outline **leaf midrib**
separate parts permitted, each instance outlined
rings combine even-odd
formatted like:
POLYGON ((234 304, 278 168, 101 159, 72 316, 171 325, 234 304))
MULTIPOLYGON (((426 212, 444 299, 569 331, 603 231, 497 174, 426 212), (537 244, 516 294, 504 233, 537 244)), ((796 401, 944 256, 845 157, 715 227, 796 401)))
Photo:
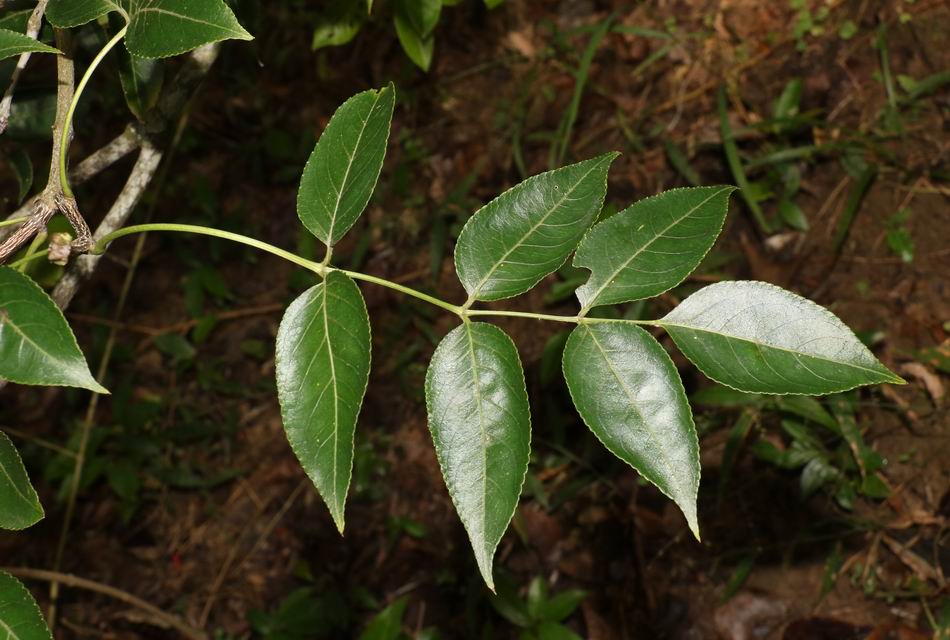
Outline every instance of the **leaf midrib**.
POLYGON ((720 194, 731 189, 726 187, 717 191, 692 208, 682 216, 666 227, 658 234, 638 250, 610 275, 588 300, 582 311, 583 312, 596 305, 597 299, 606 287, 610 285, 614 278, 641 254, 660 238, 668 231, 692 215, 695 211, 720 194))
POLYGON ((474 382, 473 390, 479 417, 479 426, 481 438, 482 464, 482 488, 481 505, 482 527, 481 544, 483 548, 481 552, 485 551, 484 547, 487 539, 488 524, 487 519, 487 485, 488 481, 487 440, 480 388, 480 380, 471 323, 466 321, 465 325, 474 382))
POLYGON ((34 503, 29 496, 22 493, 18 487, 16 482, 7 470, 7 465, 0 463, 0 471, 2 471, 4 476, 9 482, 11 486, 16 493, 29 507, 34 508, 34 503))
POLYGON ((601 163, 595 163, 585 174, 576 180, 576 181, 557 202, 544 215, 538 222, 534 225, 504 254, 497 260, 486 274, 478 283, 470 296, 472 300, 476 299, 485 283, 513 252, 523 245, 526 240, 539 228, 543 225, 546 221, 564 202, 579 186, 585 179, 599 167, 601 163))
POLYGON ((329 283, 324 281, 322 306, 324 325, 324 334, 326 338, 327 353, 330 365, 330 372, 333 395, 334 420, 333 429, 333 450, 332 483, 334 499, 334 512, 338 509, 339 498, 337 473, 339 452, 338 448, 339 422, 339 398, 333 347, 333 341, 330 340, 328 311, 329 293, 329 283))
POLYGON ((31 345, 37 351, 44 356, 48 363, 52 365, 59 364, 65 367, 66 363, 63 362, 58 358, 44 349, 27 335, 10 317, 9 313, 4 308, 0 312, 0 327, 6 324, 25 342, 31 345))
MULTIPOLYGON (((632 391, 624 381, 614 366, 612 361, 603 347, 590 327, 584 326, 588 334, 591 338, 607 364, 611 372, 624 391, 627 396, 632 408, 639 418, 641 423, 653 442, 660 454, 665 466, 667 467, 668 477, 672 479, 676 478, 673 468, 664 448, 658 439, 656 434, 649 423, 644 417, 642 412, 637 405, 637 401, 632 391)), ((679 494, 679 491, 671 488, 671 491, 679 494)), ((651 479, 652 484, 657 484, 651 479)))
POLYGON ((373 102, 363 120, 360 130, 353 148, 353 152, 349 155, 347 164, 333 210, 331 215, 329 228, 327 234, 327 245, 333 246, 333 231, 338 214, 343 193, 346 188, 348 178, 367 126, 382 94, 385 89, 375 92, 373 102))
POLYGON ((837 364, 879 375, 887 375, 883 372, 876 369, 872 369, 848 362, 799 351, 747 338, 705 328, 702 328, 659 320, 656 324, 662 327, 674 327, 686 330, 717 335, 725 338, 747 343, 754 345, 760 348, 765 347, 802 357, 810 357, 815 359, 837 364))
POLYGON ((145 13, 156 13, 169 15, 179 19, 203 25, 222 31, 234 34, 241 38, 247 35, 245 31, 239 31, 220 24, 199 19, 189 16, 164 9, 158 8, 142 8, 135 12, 131 17, 130 22, 134 20, 138 16, 145 13))

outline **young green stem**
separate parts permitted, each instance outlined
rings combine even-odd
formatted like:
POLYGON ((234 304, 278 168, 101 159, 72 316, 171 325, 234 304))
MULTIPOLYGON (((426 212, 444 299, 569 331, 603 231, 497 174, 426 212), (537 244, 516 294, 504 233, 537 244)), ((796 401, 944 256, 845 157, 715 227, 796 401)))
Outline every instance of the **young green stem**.
POLYGON ((529 312, 498 310, 473 310, 465 306, 455 305, 412 288, 376 276, 334 267, 309 260, 275 246, 247 236, 204 226, 172 223, 152 223, 130 226, 117 230, 105 236, 95 244, 89 253, 96 255, 103 254, 111 242, 122 237, 143 232, 163 231, 199 234, 228 240, 256 248, 275 255, 324 277, 330 272, 335 271, 342 273, 354 279, 372 283, 400 292, 451 312, 468 322, 474 317, 515 317, 575 324, 587 324, 613 322, 622 322, 653 326, 661 326, 656 321, 592 318, 577 316, 564 316, 529 312))
POLYGON ((168 223, 152 223, 125 227, 108 234, 96 243, 89 253, 96 255, 101 255, 112 241, 125 236, 143 232, 162 231, 199 234, 220 238, 251 246, 282 258, 320 275, 324 274, 326 269, 318 263, 305 259, 297 255, 264 242, 243 235, 221 230, 197 225, 168 223))
POLYGON ((460 307, 416 290, 382 278, 358 272, 328 267, 326 271, 338 271, 345 274, 354 279, 366 281, 398 291, 429 303, 461 316, 464 312, 460 307))
POLYGON ((90 79, 96 69, 105 57, 122 39, 125 35, 129 27, 125 26, 111 38, 95 57, 88 67, 76 88, 60 133, 60 155, 59 160, 60 186, 65 196, 72 198, 73 194, 68 182, 67 169, 67 159, 70 133, 72 129, 72 121, 78 101, 90 79))
POLYGON ((28 220, 29 218, 27 215, 22 217, 18 217, 12 218, 5 220, 0 220, 0 227, 10 226, 19 224, 28 220))

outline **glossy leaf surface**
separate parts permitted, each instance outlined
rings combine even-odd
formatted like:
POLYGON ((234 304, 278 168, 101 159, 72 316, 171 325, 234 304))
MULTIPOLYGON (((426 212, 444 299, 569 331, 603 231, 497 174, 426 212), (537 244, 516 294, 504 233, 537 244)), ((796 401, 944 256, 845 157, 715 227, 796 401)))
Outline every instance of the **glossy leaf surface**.
POLYGON ((699 536, 696 505, 700 476, 698 439, 688 402, 677 371, 665 350, 649 333, 633 323, 611 323, 580 324, 572 333, 564 350, 563 371, 575 406, 589 428, 613 454, 629 464, 675 502, 683 512, 694 535, 699 536))
POLYGON ((317 143, 305 167, 298 192, 297 207, 299 218, 308 229, 325 243, 331 246, 337 243, 359 218, 371 197, 381 171, 388 141, 395 99, 395 87, 391 84, 382 89, 366 91, 353 96, 337 109, 317 143))
POLYGON ((0 528, 5 529, 20 530, 31 526, 43 518, 44 512, 18 453, 13 444, 4 433, 0 431, 0 528))
POLYGON ((24 585, 8 573, 0 571, 0 637, 4 640, 52 640, 52 636, 36 602, 24 585))
POLYGON ((60 28, 72 27, 86 23, 112 11, 118 11, 128 23, 128 31, 125 40, 129 52, 136 56, 148 58, 162 58, 178 55, 197 48, 203 45, 228 39, 251 40, 252 36, 241 26, 224 0, 194 0, 186 2, 179 0, 50 0, 46 13, 50 22, 60 28))
POLYGON ((904 382, 879 362, 846 325, 830 312, 809 300, 770 284, 752 281, 718 283, 704 288, 689 297, 659 322, 668 332, 682 352, 706 375, 716 381, 741 391, 757 393, 818 395, 837 392, 868 384, 904 382))
POLYGON ((344 508, 351 477, 356 423, 368 380, 371 356, 370 325, 365 303, 356 284, 347 275, 334 271, 328 274, 324 282, 306 291, 288 307, 278 330, 276 353, 276 378, 284 428, 293 450, 326 503, 339 530, 344 529, 344 508))
POLYGON ((583 309, 653 297, 678 285, 696 268, 713 245, 721 230, 727 213, 729 196, 734 187, 719 186, 674 189, 640 201, 596 226, 584 237, 573 260, 573 266, 591 269, 590 280, 576 291, 583 309))
POLYGON ((82 387, 99 393, 109 393, 93 377, 73 334, 61 312, 49 296, 28 277, 11 268, 0 266, 0 378, 21 384, 82 387))
POLYGON ((530 413, 523 372, 517 351, 511 340, 502 330, 491 324, 466 322, 449 333, 442 341, 434 354, 428 370, 425 385, 429 427, 446 484, 457 511, 468 533, 479 568, 486 583, 493 589, 492 562, 495 550, 511 519, 517 505, 528 466, 530 443, 530 413))
POLYGON ((26 35, 9 30, 0 28, 0 60, 27 52, 61 53, 57 49, 46 45, 26 35))
POLYGON ((455 255, 456 271, 471 300, 496 300, 511 297, 528 291, 542 279, 562 266, 601 210, 606 191, 607 170, 618 154, 610 153, 592 159, 531 177, 502 194, 476 212, 465 225, 459 237, 455 255))

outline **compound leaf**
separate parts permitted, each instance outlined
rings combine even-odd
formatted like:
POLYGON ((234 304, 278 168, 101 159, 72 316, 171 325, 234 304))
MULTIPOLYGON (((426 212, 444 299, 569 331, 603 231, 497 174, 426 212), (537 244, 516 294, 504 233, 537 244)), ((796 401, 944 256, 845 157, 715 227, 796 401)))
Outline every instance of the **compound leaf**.
POLYGON ((480 571, 487 585, 493 590, 492 562, 495 550, 515 511, 528 467, 530 443, 530 413, 523 372, 517 350, 511 340, 502 330, 491 324, 466 322, 447 335, 436 350, 428 369, 425 386, 429 427, 446 484, 460 518, 468 533, 480 571))
POLYGON ((611 163, 619 154, 609 153, 592 159, 531 177, 500 195, 476 212, 465 225, 459 237, 455 255, 456 271, 471 300, 495 300, 511 297, 528 291, 543 278, 561 267, 599 213, 605 196, 607 172, 611 163))
POLYGON ((691 530, 699 538, 696 505, 700 476, 698 439, 690 408, 679 376, 668 354, 654 338, 639 326, 629 323, 611 322, 579 325, 568 338, 563 357, 563 370, 574 405, 590 429, 613 454, 629 464, 675 502, 683 512, 691 530))
POLYGON ((591 269, 591 278, 575 292, 584 310, 597 306, 613 304, 653 297, 681 283, 698 265, 713 245, 723 225, 727 213, 729 196, 735 188, 727 186, 674 189, 640 201, 596 226, 584 237, 573 260, 573 266, 591 269))
POLYGON ((73 334, 60 310, 44 291, 28 277, 9 267, 0 267, 0 378, 21 384, 81 387, 99 393, 109 393, 93 377, 73 334))
POLYGON ((284 427, 290 445, 327 505, 340 533, 344 527, 344 507, 351 478, 356 424, 368 380, 371 356, 370 325, 365 303, 357 285, 347 276, 337 271, 327 273, 325 281, 304 292, 287 309, 279 327, 276 348, 276 380, 284 427))
POLYGON ((20 530, 31 526, 43 518, 44 513, 38 497, 28 478, 26 470, 14 445, 4 433, 0 431, 0 529, 20 530))
POLYGON ((49 630, 37 604, 25 586, 10 574, 0 571, 0 635, 5 640, 52 640, 52 636, 49 630))
POLYGON ((395 99, 395 88, 391 84, 379 90, 369 90, 353 96, 337 109, 317 143, 304 169, 298 192, 297 204, 298 216, 308 229, 330 247, 336 244, 357 220, 370 200, 381 171, 388 141, 395 99))
POLYGON ((241 26, 224 0, 205 0, 186 2, 179 0, 50 0, 46 14, 51 23, 60 28, 77 26, 98 18, 112 11, 118 11, 129 25, 125 41, 129 52, 136 56, 147 58, 162 58, 178 55, 197 48, 203 45, 228 39, 251 40, 252 36, 241 26))
POLYGON ((770 284, 752 281, 737 281, 713 284, 698 291, 658 322, 668 332, 682 352, 711 379, 741 391, 753 393, 819 395, 843 391, 867 384, 890 383, 900 384, 904 381, 881 364, 845 324, 829 311, 804 298, 770 284))
POLYGON ((0 60, 27 52, 41 52, 59 54, 59 50, 44 44, 26 35, 11 30, 0 28, 0 60))

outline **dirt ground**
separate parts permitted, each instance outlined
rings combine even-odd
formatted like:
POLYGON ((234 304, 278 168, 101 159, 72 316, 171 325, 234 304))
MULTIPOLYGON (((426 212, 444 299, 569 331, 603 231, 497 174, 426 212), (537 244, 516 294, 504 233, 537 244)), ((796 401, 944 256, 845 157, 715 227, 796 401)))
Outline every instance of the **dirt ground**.
MULTIPOLYGON (((716 492, 735 409, 697 408, 704 470, 699 506, 704 541, 694 541, 674 505, 599 448, 572 409, 560 376, 549 378, 546 345, 558 328, 519 320, 499 322, 521 349, 535 421, 531 481, 495 563, 521 588, 540 575, 553 591, 582 587, 589 595, 566 623, 581 637, 593 639, 926 639, 944 607, 950 624, 950 438, 944 397, 947 375, 919 351, 941 346, 947 358, 950 307, 950 225, 946 88, 902 111, 900 135, 881 133, 889 101, 875 39, 884 27, 893 73, 918 78, 950 69, 950 7, 927 0, 832 0, 803 3, 816 15, 827 6, 822 30, 796 37, 797 3, 748 0, 512 1, 489 13, 466 4, 443 11, 432 70, 424 75, 404 60, 389 24, 370 24, 348 47, 311 53, 306 3, 265 4, 249 27, 258 37, 252 45, 229 44, 194 106, 166 183, 136 215, 160 221, 211 222, 287 247, 304 246, 295 216, 296 180, 315 138, 339 102, 358 91, 394 80, 399 95, 387 163, 367 216, 334 253, 364 271, 462 300, 452 263, 453 236, 471 212, 522 177, 548 169, 550 141, 570 104, 590 27, 610 17, 617 25, 678 33, 670 42, 627 31, 609 33, 593 58, 570 137, 568 159, 577 160, 615 149, 623 153, 610 172, 608 200, 619 208, 657 191, 689 183, 666 146, 678 148, 704 184, 734 183, 722 151, 716 90, 726 91, 730 121, 743 151, 763 150, 775 142, 760 124, 790 79, 803 78, 801 112, 815 113, 821 123, 794 134, 794 145, 861 139, 877 172, 849 225, 843 223, 856 182, 836 152, 802 160, 799 203, 810 229, 763 234, 738 196, 717 248, 727 259, 686 286, 724 278, 764 279, 813 298, 858 331, 874 335, 875 354, 910 383, 860 391, 855 418, 865 442, 887 462, 881 472, 888 498, 856 497, 849 511, 822 490, 803 498, 799 474, 741 452, 721 501, 716 492), (904 208, 915 253, 909 264, 889 249, 888 220, 904 208), (839 35, 846 19, 858 27, 851 38, 839 35)), ((271 611, 301 585, 344 602, 340 629, 315 629, 313 637, 353 637, 384 604, 408 594, 407 634, 434 627, 442 638, 516 638, 519 632, 493 610, 444 486, 426 426, 422 384, 428 357, 453 320, 378 288, 363 287, 374 329, 373 370, 358 429, 356 470, 342 539, 285 442, 275 393, 272 347, 282 307, 309 282, 287 265, 232 245, 166 236, 150 236, 117 330, 118 347, 106 380, 116 393, 100 401, 93 418, 97 444, 60 570, 124 590, 221 638, 252 638, 251 611, 271 611), (194 336, 197 323, 187 285, 211 265, 218 276, 201 303, 221 318, 190 360, 157 336, 194 336), (124 455, 141 486, 124 498, 109 470, 124 455)), ((74 391, 10 388, 0 394, 0 425, 14 425, 48 516, 27 534, 0 534, 0 565, 45 568, 53 565, 63 519, 64 457, 43 448, 42 442, 68 443, 83 421, 89 397, 74 391)), ((136 607, 87 590, 64 588, 58 598, 56 638, 176 638, 136 607)), ((116 260, 82 291, 67 315, 93 363, 98 362, 126 269, 116 260)), ((498 307, 572 314, 573 298, 549 302, 554 275, 527 296, 498 307)), ((121 164, 80 195, 104 206, 129 167, 121 164)), ((76 144, 89 151, 119 131, 119 122, 97 122, 76 144)), ((674 354, 690 394, 710 383, 674 354)), ((781 441, 777 416, 765 415, 756 437, 781 441)), ((658 315, 676 303, 676 290, 649 306, 658 315)), ((44 582, 29 582, 42 607, 51 602, 44 582)), ((128 260, 134 241, 113 250, 128 260)))

